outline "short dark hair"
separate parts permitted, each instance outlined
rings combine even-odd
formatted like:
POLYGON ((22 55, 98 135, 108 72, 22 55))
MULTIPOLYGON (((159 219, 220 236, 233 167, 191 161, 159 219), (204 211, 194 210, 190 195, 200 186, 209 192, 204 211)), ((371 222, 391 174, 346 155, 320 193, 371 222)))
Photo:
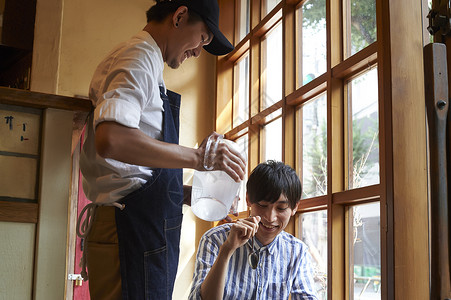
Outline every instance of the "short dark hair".
MULTIPOLYGON (((154 21, 160 23, 164 21, 166 17, 174 13, 179 7, 183 5, 182 1, 172 0, 173 1, 165 0, 156 0, 156 4, 149 8, 150 9, 146 12, 147 22, 154 21)), ((197 14, 193 11, 188 10, 188 23, 192 23, 204 20, 197 14)))
POLYGON ((257 203, 261 201, 272 203, 276 202, 279 198, 281 194, 285 195, 290 203, 290 207, 293 209, 300 200, 302 193, 302 186, 299 178, 294 169, 282 162, 271 160, 266 161, 268 162, 261 163, 254 169, 250 175, 246 186, 250 203, 257 203))

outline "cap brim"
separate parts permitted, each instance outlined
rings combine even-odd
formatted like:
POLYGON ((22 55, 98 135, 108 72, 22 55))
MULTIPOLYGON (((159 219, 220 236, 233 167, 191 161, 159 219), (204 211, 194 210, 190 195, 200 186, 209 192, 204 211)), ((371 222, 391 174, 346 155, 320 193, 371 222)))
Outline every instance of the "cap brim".
POLYGON ((204 46, 204 49, 208 52, 214 55, 223 55, 227 54, 232 51, 234 47, 222 33, 213 23, 208 20, 204 20, 210 30, 214 36, 212 40, 208 45, 204 46))

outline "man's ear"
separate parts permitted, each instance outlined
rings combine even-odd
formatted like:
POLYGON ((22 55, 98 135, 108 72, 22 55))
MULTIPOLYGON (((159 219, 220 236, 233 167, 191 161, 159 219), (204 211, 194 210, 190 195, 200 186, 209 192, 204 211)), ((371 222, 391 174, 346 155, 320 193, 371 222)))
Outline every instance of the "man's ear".
POLYGON ((292 211, 291 216, 294 216, 296 213, 300 202, 297 202, 295 206, 292 211))
POLYGON ((246 191, 246 202, 248 207, 251 207, 251 202, 250 202, 248 193, 246 191))
POLYGON ((188 15, 188 8, 185 6, 180 6, 174 13, 172 19, 173 26, 177 27, 179 26, 181 22, 185 21, 185 20, 188 15))

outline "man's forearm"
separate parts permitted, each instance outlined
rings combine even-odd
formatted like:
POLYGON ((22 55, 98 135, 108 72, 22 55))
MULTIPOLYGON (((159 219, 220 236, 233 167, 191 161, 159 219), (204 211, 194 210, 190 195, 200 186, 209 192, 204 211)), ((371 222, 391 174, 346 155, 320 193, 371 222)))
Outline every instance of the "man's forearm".
POLYGON ((202 300, 217 300, 223 299, 223 296, 229 261, 234 251, 223 245, 222 245, 220 249, 217 257, 213 265, 201 286, 201 296, 202 300))
POLYGON ((201 163, 201 159, 199 154, 196 150, 174 144, 167 143, 151 138, 138 129, 130 128, 119 124, 115 122, 101 122, 96 129, 96 148, 99 155, 106 158, 111 158, 126 163, 157 168, 192 168, 196 169, 201 163))

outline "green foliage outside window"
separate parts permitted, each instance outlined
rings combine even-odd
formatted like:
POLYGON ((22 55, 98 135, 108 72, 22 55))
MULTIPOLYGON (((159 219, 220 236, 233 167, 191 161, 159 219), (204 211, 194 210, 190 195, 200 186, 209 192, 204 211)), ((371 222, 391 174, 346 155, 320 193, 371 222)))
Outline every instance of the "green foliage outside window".
MULTIPOLYGON (((375 0, 351 0, 350 5, 350 11, 351 15, 350 19, 351 31, 351 41, 352 55, 370 44, 376 41, 377 36, 376 23, 376 4, 375 0)), ((325 18, 324 12, 326 11, 325 4, 327 3, 323 0, 310 0, 305 4, 305 8, 303 18, 304 22, 303 26, 316 28, 325 18)))

